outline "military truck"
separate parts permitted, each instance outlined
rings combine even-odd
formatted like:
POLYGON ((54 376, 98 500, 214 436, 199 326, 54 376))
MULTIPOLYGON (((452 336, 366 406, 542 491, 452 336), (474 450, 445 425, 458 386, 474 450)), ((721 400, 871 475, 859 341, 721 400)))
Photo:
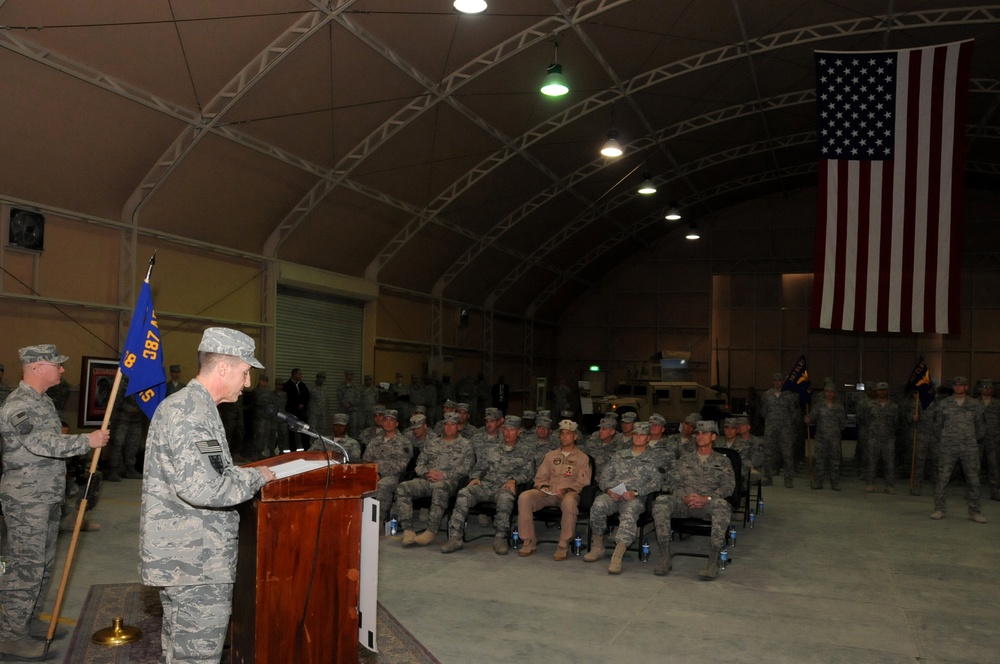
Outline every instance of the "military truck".
POLYGON ((624 381, 615 388, 615 393, 595 400, 595 407, 603 412, 617 411, 620 415, 625 412, 634 411, 644 420, 654 413, 660 413, 674 429, 689 413, 699 412, 707 419, 721 420, 729 414, 728 402, 725 394, 694 382, 686 381, 655 381, 638 379, 624 381))

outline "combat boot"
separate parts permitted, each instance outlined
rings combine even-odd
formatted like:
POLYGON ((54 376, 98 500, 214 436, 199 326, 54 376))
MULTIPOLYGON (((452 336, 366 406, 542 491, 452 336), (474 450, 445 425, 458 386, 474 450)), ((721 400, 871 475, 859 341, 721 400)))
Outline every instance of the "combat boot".
POLYGON ((5 641, 0 641, 0 659, 7 660, 42 660, 45 655, 46 644, 41 641, 33 639, 29 636, 25 636, 15 640, 5 641))
POLYGON ((414 541, 416 536, 414 531, 410 530, 404 530, 402 540, 402 546, 407 547, 413 546, 416 542, 414 541))
POLYGON ((668 574, 672 567, 669 538, 657 538, 659 553, 659 559, 653 571, 655 575, 663 576, 668 574))
POLYGON ((620 574, 622 570, 622 559, 626 550, 626 545, 622 543, 617 543, 608 568, 608 574, 620 574))
POLYGON ((459 538, 455 537, 450 537, 447 541, 441 548, 441 552, 445 554, 451 553, 462 549, 464 545, 463 541, 459 538))
POLYGON ((437 530, 428 529, 414 537, 414 542, 419 545, 424 546, 433 543, 437 536, 437 530))
POLYGON ((719 571, 719 557, 721 549, 712 547, 706 566, 699 574, 702 579, 709 580, 715 579, 718 575, 719 571))
POLYGON ((494 539, 493 549, 496 555, 508 555, 508 539, 506 535, 497 534, 494 539))
POLYGON ((591 547, 589 552, 582 557, 585 562, 594 562, 604 557, 605 553, 603 538, 603 534, 598 535, 594 534, 592 538, 591 547))

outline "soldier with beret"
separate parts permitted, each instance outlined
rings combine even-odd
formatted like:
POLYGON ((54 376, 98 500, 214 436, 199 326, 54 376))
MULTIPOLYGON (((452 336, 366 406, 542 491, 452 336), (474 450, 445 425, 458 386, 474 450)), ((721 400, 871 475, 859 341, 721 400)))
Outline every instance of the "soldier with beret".
MULTIPOLYGON (((333 425, 332 441, 341 446, 348 452, 348 462, 361 463, 362 451, 359 442, 355 439, 347 435, 350 418, 346 413, 335 413, 332 419, 333 425)), ((308 451, 341 451, 334 445, 330 444, 328 439, 314 438, 308 451)))
POLYGON ((942 519, 946 513, 947 487, 956 464, 961 464, 967 487, 967 501, 970 518, 976 523, 985 524, 987 519, 981 514, 980 489, 980 458, 978 442, 985 434, 985 419, 981 402, 967 394, 969 381, 963 376, 957 376, 952 380, 954 394, 937 402, 932 410, 939 437, 938 475, 935 487, 935 509, 930 518, 937 520, 942 519))
POLYGON ((564 419, 559 424, 560 447, 545 454, 535 473, 534 488, 522 492, 518 499, 518 529, 524 544, 518 555, 524 557, 532 555, 537 549, 533 512, 547 506, 559 506, 562 514, 560 537, 554 559, 559 560, 565 559, 569 544, 575 532, 579 509, 580 493, 591 482, 592 472, 589 458, 576 444, 579 437, 578 427, 575 421, 564 419))
POLYGON ((475 461, 472 442, 458 435, 459 417, 457 413, 449 413, 444 419, 444 435, 428 443, 418 457, 415 472, 417 477, 399 484, 396 493, 400 526, 403 530, 402 546, 420 545, 425 546, 435 541, 445 512, 452 496, 456 494, 460 485, 468 475, 475 461), (412 499, 430 496, 431 502, 426 530, 419 535, 414 532, 412 499))
POLYGON ((994 400, 994 385, 992 379, 987 378, 980 381, 980 397, 983 407, 985 426, 985 435, 983 445, 983 455, 987 468, 987 476, 990 488, 990 500, 1000 500, 1000 401, 994 400))
POLYGON ((414 448, 410 440, 398 430, 398 411, 377 405, 375 416, 376 426, 368 439, 362 456, 364 463, 374 463, 378 465, 379 479, 376 488, 376 498, 380 503, 380 527, 386 522, 391 513, 393 498, 402 476, 414 454, 414 448))
POLYGON ((140 578, 144 585, 159 586, 163 613, 161 639, 163 650, 162 661, 220 662, 229 621, 237 558, 239 518, 236 505, 251 499, 263 485, 276 478, 268 467, 241 468, 233 464, 217 407, 221 403, 235 403, 245 387, 249 387, 251 368, 264 369, 254 356, 255 342, 240 331, 213 326, 204 331, 198 350, 199 368, 197 376, 178 392, 165 399, 156 410, 149 428, 140 514, 140 578))
POLYGON ((663 459, 647 448, 649 437, 649 423, 639 423, 634 430, 631 449, 619 450, 607 463, 600 475, 599 486, 603 493, 596 498, 590 510, 591 527, 594 534, 590 551, 584 557, 585 562, 595 562, 605 556, 604 538, 608 517, 619 513, 619 526, 614 537, 616 545, 607 571, 612 574, 621 574, 623 556, 629 545, 635 540, 637 521, 645 509, 647 495, 659 491, 661 487, 660 466, 663 459))
POLYGON ((671 570, 669 535, 672 517, 692 517, 711 520, 710 552, 707 565, 699 574, 704 579, 713 579, 717 576, 719 555, 724 544, 731 517, 732 507, 726 499, 734 493, 735 479, 731 462, 728 457, 712 450, 713 444, 717 437, 717 424, 713 421, 699 421, 695 428, 697 447, 696 452, 683 455, 670 471, 668 482, 664 488, 672 491, 672 495, 662 495, 656 498, 652 510, 659 548, 660 557, 653 574, 664 575, 671 570))
POLYGON ((499 555, 506 555, 508 551, 508 536, 512 514, 516 499, 517 486, 530 481, 534 474, 534 464, 531 446, 525 442, 521 433, 521 417, 509 416, 503 419, 502 442, 481 442, 474 447, 475 463, 469 474, 470 482, 458 492, 448 529, 449 539, 442 547, 442 553, 451 553, 463 547, 463 532, 469 509, 476 504, 485 501, 492 501, 496 504, 494 547, 494 552, 499 555))
POLYGON ((59 353, 55 345, 41 344, 18 349, 24 377, 0 407, 0 434, 2 438, 2 475, 0 479, 0 504, 6 521, 8 565, 0 591, 0 656, 6 659, 40 659, 44 656, 47 627, 40 619, 44 590, 53 572, 61 508, 66 486, 66 459, 106 445, 110 437, 107 429, 76 435, 63 434, 60 418, 45 390, 58 384, 65 370, 62 365, 70 358, 59 353))

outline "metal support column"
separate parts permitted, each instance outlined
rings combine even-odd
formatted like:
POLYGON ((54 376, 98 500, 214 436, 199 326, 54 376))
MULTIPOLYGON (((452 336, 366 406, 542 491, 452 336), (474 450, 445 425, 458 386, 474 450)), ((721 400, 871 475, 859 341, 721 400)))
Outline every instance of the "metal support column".
POLYGON ((534 326, 531 318, 524 319, 523 358, 522 383, 528 394, 525 404, 526 409, 529 405, 534 407, 533 366, 533 352, 534 326))

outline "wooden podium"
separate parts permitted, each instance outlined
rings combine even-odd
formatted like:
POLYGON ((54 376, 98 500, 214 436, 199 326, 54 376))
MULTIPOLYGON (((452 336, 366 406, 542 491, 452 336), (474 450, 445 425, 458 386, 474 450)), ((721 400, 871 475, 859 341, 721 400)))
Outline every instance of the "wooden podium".
MULTIPOLYGON (((293 661, 299 664, 357 663, 359 575, 361 557, 362 497, 375 491, 378 476, 376 465, 347 464, 321 468, 268 483, 253 500, 240 507, 239 555, 233 601, 231 663, 236 664, 273 664, 293 661)), ((324 459, 324 452, 297 452, 253 463, 249 466, 272 465, 298 459, 324 459)))

